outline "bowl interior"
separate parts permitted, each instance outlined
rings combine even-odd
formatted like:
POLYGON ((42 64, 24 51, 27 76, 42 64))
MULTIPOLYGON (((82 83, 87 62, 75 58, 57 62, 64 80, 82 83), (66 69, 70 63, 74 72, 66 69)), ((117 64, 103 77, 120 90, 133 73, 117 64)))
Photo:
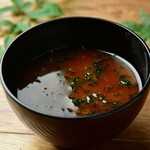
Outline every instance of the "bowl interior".
POLYGON ((146 84, 149 77, 150 69, 150 56, 148 50, 148 48, 140 38, 131 31, 124 27, 118 24, 104 20, 85 17, 75 17, 71 18, 66 18, 58 19, 44 23, 32 28, 18 37, 8 48, 2 60, 2 77, 9 91, 16 97, 16 93, 17 79, 18 81, 20 71, 32 60, 36 57, 48 51, 66 47, 81 47, 83 46, 87 48, 97 49, 106 51, 114 53, 122 57, 131 63, 135 67, 139 74, 141 78, 143 86, 146 84))

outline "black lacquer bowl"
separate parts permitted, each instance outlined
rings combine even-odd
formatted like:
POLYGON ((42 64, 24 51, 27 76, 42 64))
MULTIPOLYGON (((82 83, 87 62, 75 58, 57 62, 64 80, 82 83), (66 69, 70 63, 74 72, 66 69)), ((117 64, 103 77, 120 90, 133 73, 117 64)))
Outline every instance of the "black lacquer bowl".
POLYGON ((67 18, 62 18, 50 21, 39 25, 32 28, 15 39, 11 45, 7 49, 1 61, 1 81, 6 93, 9 102, 12 108, 21 121, 36 133, 56 146, 60 147, 77 148, 89 148, 95 146, 101 147, 104 144, 109 140, 117 135, 127 127, 128 127, 135 118, 141 109, 145 101, 149 91, 150 83, 150 53, 148 48, 141 38, 131 31, 123 26, 113 22, 95 18, 85 17, 69 17, 67 18), (103 114, 76 118, 70 118, 56 117, 43 114, 34 110, 17 99, 16 95, 17 81, 19 77, 19 73, 22 68, 35 57, 52 49, 57 49, 63 47, 80 47, 83 46, 94 49, 98 49, 114 53, 122 57, 131 63, 137 69, 142 81, 142 90, 134 98, 124 105, 118 108, 103 114))

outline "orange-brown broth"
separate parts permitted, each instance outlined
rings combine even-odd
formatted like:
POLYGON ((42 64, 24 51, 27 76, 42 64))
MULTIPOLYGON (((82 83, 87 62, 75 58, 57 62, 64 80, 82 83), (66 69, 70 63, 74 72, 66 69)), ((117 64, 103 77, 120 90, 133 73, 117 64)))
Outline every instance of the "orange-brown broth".
POLYGON ((111 110, 120 106, 126 103, 139 92, 139 87, 138 82, 133 71, 125 62, 120 59, 115 55, 96 50, 79 49, 74 51, 67 49, 66 51, 61 52, 61 50, 54 51, 47 54, 37 59, 30 64, 23 72, 18 85, 18 98, 22 101, 26 103, 39 111, 58 116, 81 116, 86 115, 97 114, 105 112, 111 110))

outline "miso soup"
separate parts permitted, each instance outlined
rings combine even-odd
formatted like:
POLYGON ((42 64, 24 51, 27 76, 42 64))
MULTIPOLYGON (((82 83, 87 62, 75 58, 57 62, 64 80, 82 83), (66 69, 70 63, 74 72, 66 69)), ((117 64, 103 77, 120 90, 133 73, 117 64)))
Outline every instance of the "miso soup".
POLYGON ((133 66, 128 62, 122 58, 114 54, 103 51, 90 49, 81 48, 77 49, 65 48, 67 49, 60 49, 49 52, 38 57, 32 61, 29 65, 25 67, 21 73, 18 83, 17 95, 18 99, 35 110, 48 115, 64 117, 73 117, 89 115, 96 114, 100 114, 111 110, 123 105, 129 101, 140 91, 142 84, 139 76, 137 72, 133 66))

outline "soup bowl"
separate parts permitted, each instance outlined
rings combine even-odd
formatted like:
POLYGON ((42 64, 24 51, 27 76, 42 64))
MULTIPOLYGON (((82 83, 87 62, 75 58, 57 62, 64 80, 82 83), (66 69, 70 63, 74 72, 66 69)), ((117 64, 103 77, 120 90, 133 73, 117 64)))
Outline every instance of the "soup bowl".
POLYGON ((100 148, 108 141, 120 133, 129 126, 136 117, 142 108, 148 94, 150 85, 150 53, 148 47, 142 39, 136 34, 127 28, 117 23, 99 18, 83 17, 65 17, 46 22, 38 25, 30 29, 19 36, 13 41, 7 49, 1 61, 1 81, 10 105, 18 117, 23 123, 37 134, 51 143, 55 146, 60 147, 81 149, 98 146, 100 148), (103 50, 110 53, 115 53, 132 64, 137 71, 142 81, 142 88, 138 94, 125 104, 113 110, 100 114, 77 117, 61 117, 48 115, 36 110, 22 102, 17 97, 17 84, 21 70, 32 60, 36 57, 53 49, 53 50, 64 47, 81 47, 84 46, 88 48, 103 50))

